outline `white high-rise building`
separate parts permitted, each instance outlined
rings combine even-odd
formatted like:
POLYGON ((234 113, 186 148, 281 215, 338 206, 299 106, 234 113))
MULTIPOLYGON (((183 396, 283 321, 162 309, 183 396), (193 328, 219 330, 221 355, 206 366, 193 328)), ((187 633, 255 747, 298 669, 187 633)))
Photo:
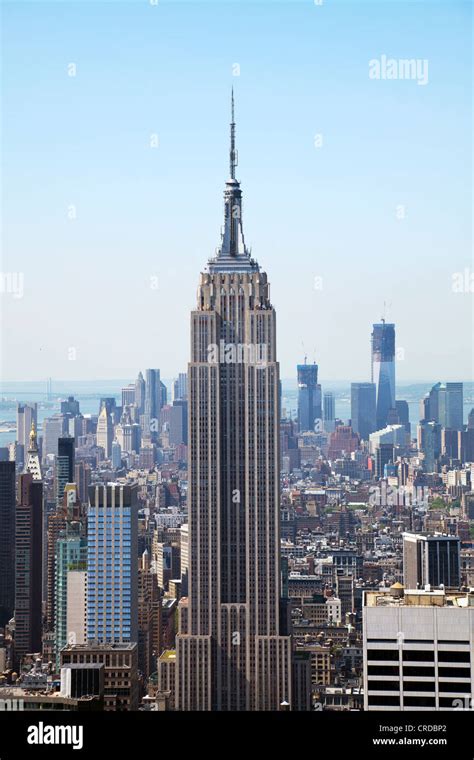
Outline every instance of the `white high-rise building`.
POLYGON ((97 446, 102 447, 104 450, 106 459, 110 458, 112 454, 113 430, 113 425, 111 417, 105 404, 104 404, 100 412, 97 425, 97 431, 96 435, 97 441, 97 446))
POLYGON ((394 446, 402 446, 406 444, 406 428, 402 425, 389 425, 382 429, 374 432, 369 435, 369 445, 371 453, 375 453, 376 449, 380 448, 381 444, 391 444, 394 446))
POLYGON ((326 432, 330 432, 334 431, 335 427, 335 400, 334 393, 330 392, 325 392, 323 395, 323 417, 324 429, 326 432))
POLYGON ((53 455, 56 457, 58 454, 58 444, 59 438, 63 436, 65 428, 64 417, 60 415, 56 415, 43 420, 42 431, 43 435, 42 448, 42 459, 43 463, 46 462, 48 455, 53 455))
POLYGON ((450 710, 471 707, 474 695, 474 593, 446 592, 442 590, 405 590, 400 583, 389 588, 364 593, 363 622, 364 684, 364 710, 450 710))
POLYGON ((37 427, 37 403, 24 404, 20 403, 17 406, 17 431, 16 440, 23 448, 25 456, 28 448, 30 432, 33 424, 36 430, 37 427))
POLYGON ((68 644, 85 644, 87 640, 87 572, 84 570, 69 570, 67 574, 67 602, 66 617, 67 639, 68 644))

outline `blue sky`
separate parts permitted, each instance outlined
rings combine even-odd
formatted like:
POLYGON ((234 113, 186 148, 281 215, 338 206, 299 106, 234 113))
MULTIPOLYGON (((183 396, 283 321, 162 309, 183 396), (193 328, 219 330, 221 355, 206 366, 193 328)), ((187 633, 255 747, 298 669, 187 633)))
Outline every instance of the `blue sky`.
POLYGON ((312 2, 147 2, 24 2, 2 3, 3 271, 24 274, 23 298, 3 292, 2 377, 7 380, 112 378, 134 376, 139 368, 158 366, 167 378, 186 368, 189 349, 189 312, 194 306, 199 273, 218 244, 223 212, 222 192, 228 169, 229 88, 235 87, 239 164, 237 175, 243 184, 245 240, 270 278, 278 320, 278 347, 282 376, 291 377, 304 352, 320 364, 320 379, 368 380, 371 324, 385 314, 397 327, 399 380, 467 380, 473 377, 472 292, 452 292, 453 273, 472 270, 471 189, 471 5, 467 2, 312 2), (428 59, 429 82, 370 80, 369 60, 382 57, 428 59), (322 134, 322 147, 315 148, 315 134, 322 134), (76 76, 68 76, 68 65, 76 65, 76 76), (149 147, 155 134, 160 146, 149 147))

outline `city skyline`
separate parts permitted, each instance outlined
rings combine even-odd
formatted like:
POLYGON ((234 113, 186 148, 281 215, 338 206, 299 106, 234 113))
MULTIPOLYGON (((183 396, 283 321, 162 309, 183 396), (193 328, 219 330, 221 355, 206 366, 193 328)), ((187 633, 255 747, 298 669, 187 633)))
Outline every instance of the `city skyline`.
MULTIPOLYGON (((197 0, 133 0, 56 3, 6 0, 5 130, 5 268, 0 273, 2 366, 0 372, 0 712, 23 711, 28 744, 67 744, 87 752, 103 745, 88 731, 89 716, 103 734, 116 712, 120 730, 142 739, 168 734, 181 743, 180 713, 195 744, 202 720, 215 722, 228 713, 309 714, 297 736, 311 738, 317 711, 334 753, 387 745, 442 745, 451 752, 462 729, 459 713, 474 707, 474 399, 470 196, 468 60, 466 3, 414 2, 349 4, 346 0, 197 0)), ((22 725, 12 720, 1 739, 12 734, 22 747, 22 725)), ((108 751, 125 758, 129 744, 116 750, 109 740, 108 751)))
POLYGON ((426 29, 423 6, 396 7, 386 3, 372 13, 377 45, 358 23, 359 14, 347 4, 254 6, 250 31, 245 7, 159 3, 158 7, 121 3, 115 7, 111 35, 104 35, 111 21, 103 6, 66 4, 60 17, 39 2, 27 16, 10 3, 5 18, 5 178, 10 190, 5 212, 4 269, 23 276, 22 298, 4 292, 2 377, 11 381, 52 376, 74 379, 127 377, 138 366, 159 366, 166 377, 186 365, 188 315, 195 287, 193 273, 218 245, 220 179, 225 163, 224 139, 229 89, 235 85, 240 133, 239 179, 246 189, 246 240, 265 268, 272 268, 272 299, 281 314, 278 341, 283 378, 291 376, 305 354, 319 364, 322 381, 343 378, 351 365, 350 381, 370 380, 370 327, 383 316, 397 325, 399 381, 435 380, 441 361, 446 380, 472 379, 469 202, 469 168, 459 163, 445 134, 453 135, 460 154, 468 150, 470 117, 462 95, 469 82, 463 56, 468 55, 464 4, 430 7, 444 32, 441 40, 434 24, 426 29), (368 63, 385 49, 401 56, 415 55, 430 64, 428 82, 372 81, 368 63), (95 328, 99 311, 111 326, 125 304, 146 329, 137 331, 133 319, 119 319, 112 342, 95 328), (39 31, 28 41, 37 64, 32 71, 22 62, 23 42, 34 22, 39 31), (37 118, 34 150, 30 149, 24 126, 33 110, 37 118), (178 23, 182 42, 175 51, 163 36, 178 23), (143 36, 140 50, 119 46, 124 34, 143 36), (300 35, 299 50, 288 44, 286 25, 300 35), (93 22, 101 39, 100 48, 84 35, 93 22), (466 329, 450 331, 445 314, 466 329), (133 116, 124 112, 122 102, 134 103, 133 116), (346 45, 353 25, 361 35, 346 45), (186 225, 182 226, 183 200, 187 196, 186 225), (290 89, 293 109, 282 107, 290 89), (354 310, 353 282, 361 295, 354 310), (298 276, 287 276, 294 264, 298 258, 298 276), (351 339, 338 348, 350 325, 351 339), (464 285, 454 288, 454 275, 460 275, 464 285), (219 41, 225 28, 229 50, 219 41), (423 44, 411 45, 423 29, 423 44), (88 308, 79 308, 86 288, 88 308), (342 126, 357 112, 349 131, 342 126), (94 170, 97 178, 93 188, 88 177, 94 170), (433 215, 442 197, 443 213, 433 215), (38 103, 48 96, 49 109, 38 103), (23 224, 26 205, 29 224, 23 224))

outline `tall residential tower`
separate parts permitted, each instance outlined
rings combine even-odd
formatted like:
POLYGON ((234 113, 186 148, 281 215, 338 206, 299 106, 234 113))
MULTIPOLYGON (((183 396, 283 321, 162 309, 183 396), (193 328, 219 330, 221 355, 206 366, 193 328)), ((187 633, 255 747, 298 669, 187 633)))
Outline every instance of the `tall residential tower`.
POLYGON ((43 484, 34 423, 32 423, 25 469, 18 480, 18 497, 15 520, 15 643, 14 663, 16 668, 20 664, 22 657, 28 653, 40 652, 42 647, 42 612, 43 542, 43 484))
POLYGON ((0 468, 0 627, 4 627, 13 616, 15 603, 15 461, 0 461, 0 468))
POLYGON ((118 483, 93 484, 89 488, 89 504, 87 516, 87 637, 88 641, 109 643, 138 641, 137 584, 137 521, 137 486, 118 483))

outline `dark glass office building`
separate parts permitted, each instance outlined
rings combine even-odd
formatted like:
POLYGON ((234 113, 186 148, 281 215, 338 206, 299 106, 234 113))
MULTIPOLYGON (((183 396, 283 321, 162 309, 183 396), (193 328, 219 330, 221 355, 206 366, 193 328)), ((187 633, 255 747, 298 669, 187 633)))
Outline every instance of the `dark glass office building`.
POLYGON ((447 588, 460 588, 460 540, 458 536, 444 535, 436 535, 405 533, 403 537, 403 558, 404 580, 405 587, 410 589, 421 588, 428 584, 436 588, 442 585, 447 588))
POLYGON ((376 388, 375 383, 351 383, 351 423, 353 431, 359 434, 362 440, 368 440, 369 435, 376 430, 376 388))
POLYGON ((321 387, 318 383, 318 364, 309 364, 297 365, 298 399, 298 423, 300 432, 310 431, 314 431, 317 426, 316 420, 322 421, 322 410, 321 387))
POLYGON ((389 409, 395 409, 395 324, 383 322, 373 325, 372 340, 372 379, 376 387, 376 430, 383 429, 387 424, 389 409))
POLYGON ((0 461, 0 627, 4 626, 12 617, 14 612, 15 564, 15 462, 5 461, 0 461))

